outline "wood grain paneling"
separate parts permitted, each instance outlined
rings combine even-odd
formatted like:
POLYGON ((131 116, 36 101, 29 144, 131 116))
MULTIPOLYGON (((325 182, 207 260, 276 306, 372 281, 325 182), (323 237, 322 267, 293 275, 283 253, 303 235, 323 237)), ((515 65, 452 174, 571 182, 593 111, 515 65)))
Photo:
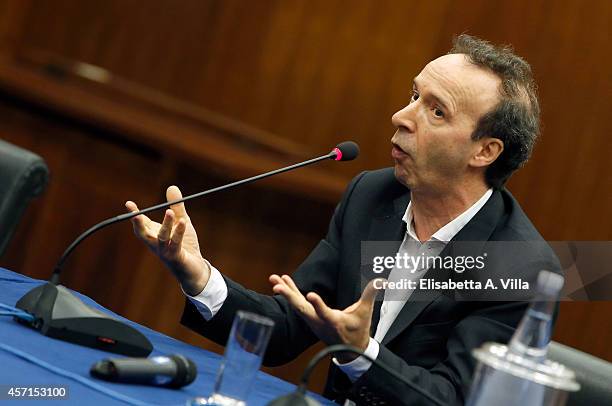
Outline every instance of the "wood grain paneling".
MULTIPOLYGON (((123 201, 134 200, 144 207, 164 200, 163 190, 170 184, 177 184, 187 193, 220 184, 227 179, 201 168, 163 156, 148 148, 124 142, 115 135, 65 120, 47 111, 26 112, 21 104, 13 99, 4 99, 0 104, 0 137, 44 156, 51 171, 51 180, 48 190, 29 207, 0 265, 36 278, 46 279, 66 246, 83 231, 99 221, 124 212, 123 201)), ((212 263, 232 278, 260 292, 270 293, 267 275, 276 272, 289 273, 299 264, 325 232, 334 205, 271 190, 261 194, 261 187, 247 186, 229 193, 222 193, 187 205, 189 213, 197 228, 204 253, 212 263)), ((113 311, 177 338, 216 351, 223 349, 178 325, 185 298, 172 276, 162 265, 133 235, 131 225, 127 222, 104 229, 83 242, 66 263, 62 276, 62 282, 73 289, 87 294, 113 311)), ((308 353, 288 366, 269 370, 296 381, 308 358, 308 353)), ((322 365, 318 382, 320 388, 325 369, 322 365)), ((160 214, 151 214, 152 219, 160 220, 160 214)))
POLYGON ((466 31, 500 43, 510 43, 531 62, 540 87, 544 123, 542 140, 536 149, 533 160, 510 184, 545 237, 552 239, 605 239, 612 235, 612 218, 600 215, 612 204, 610 193, 596 193, 602 185, 612 185, 608 161, 596 158, 599 151, 612 149, 610 123, 600 118, 610 109, 609 52, 605 53, 611 2, 553 1, 444 1, 427 4, 408 1, 353 1, 350 7, 339 1, 260 1, 252 4, 239 1, 94 1, 60 0, 52 2, 39 2, 23 11, 25 28, 13 52, 25 58, 40 51, 105 68, 128 89, 130 83, 165 94, 189 105, 206 109, 274 135, 274 141, 287 140, 305 151, 324 151, 329 145, 347 138, 356 139, 363 147, 362 165, 333 166, 326 171, 353 175, 358 169, 389 165, 390 115, 407 101, 412 78, 427 61, 448 50, 452 35, 466 31), (566 213, 573 210, 581 213, 558 221, 558 217, 547 215, 553 206, 566 213), (595 222, 601 225, 596 231, 588 225, 595 222))

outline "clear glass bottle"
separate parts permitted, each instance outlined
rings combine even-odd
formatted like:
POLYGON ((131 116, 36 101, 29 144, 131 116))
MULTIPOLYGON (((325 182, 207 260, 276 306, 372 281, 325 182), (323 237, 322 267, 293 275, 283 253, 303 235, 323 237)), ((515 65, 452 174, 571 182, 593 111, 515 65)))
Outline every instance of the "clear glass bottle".
POLYGON ((548 271, 541 271, 538 277, 536 291, 536 296, 530 304, 515 333, 512 337, 508 345, 508 350, 509 354, 514 354, 536 363, 540 363, 545 360, 551 336, 553 317, 557 301, 564 283, 564 279, 561 275, 548 271))
POLYGON ((537 405, 556 406, 564 405, 568 392, 578 390, 579 386, 572 371, 559 364, 545 359, 550 341, 554 312, 564 281, 561 275, 547 271, 541 271, 538 277, 535 296, 532 300, 515 333, 508 344, 487 343, 472 352, 479 362, 466 406, 490 406, 537 405))

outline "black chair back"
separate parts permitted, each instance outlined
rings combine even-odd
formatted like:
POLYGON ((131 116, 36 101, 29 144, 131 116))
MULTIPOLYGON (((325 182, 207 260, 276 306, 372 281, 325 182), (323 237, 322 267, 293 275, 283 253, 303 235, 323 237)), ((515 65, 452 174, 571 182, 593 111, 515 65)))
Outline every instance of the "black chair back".
POLYGON ((0 140, 0 257, 3 255, 16 228, 28 204, 32 198, 42 193, 47 185, 49 172, 47 167, 42 158, 35 154, 4 141, 0 140))
POLYGON ((555 342, 551 342, 548 354, 548 358, 561 364, 571 369, 575 372, 577 380, 581 384, 581 389, 577 392, 570 393, 566 406, 588 405, 586 406, 612 405, 612 363, 603 360, 588 354, 564 345, 555 342))

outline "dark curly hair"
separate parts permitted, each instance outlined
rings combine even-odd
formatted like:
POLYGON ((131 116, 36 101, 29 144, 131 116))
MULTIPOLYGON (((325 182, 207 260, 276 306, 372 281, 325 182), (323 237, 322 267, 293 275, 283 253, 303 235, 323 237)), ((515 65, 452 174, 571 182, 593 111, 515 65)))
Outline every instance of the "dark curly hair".
POLYGON ((509 178, 514 171, 523 166, 530 156, 534 145, 539 135, 539 122, 540 110, 537 95, 537 90, 530 66, 525 60, 513 53, 512 47, 506 46, 496 46, 484 40, 463 33, 455 38, 449 54, 465 54, 471 63, 491 70, 501 79, 502 85, 500 90, 501 99, 494 109, 481 117, 471 137, 476 140, 486 136, 500 139, 504 145, 504 150, 496 160, 486 169, 485 179, 489 186, 496 188, 501 188, 509 178))

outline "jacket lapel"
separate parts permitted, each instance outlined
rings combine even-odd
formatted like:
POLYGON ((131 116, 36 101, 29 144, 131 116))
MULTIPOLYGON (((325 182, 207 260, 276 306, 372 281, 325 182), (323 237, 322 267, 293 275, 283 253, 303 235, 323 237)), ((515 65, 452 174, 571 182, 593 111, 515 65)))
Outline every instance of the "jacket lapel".
MULTIPOLYGON (((439 255, 443 257, 449 256, 453 257, 467 254, 462 244, 456 245, 452 244, 459 241, 468 242, 478 242, 478 248, 474 245, 470 245, 470 256, 474 253, 472 249, 478 249, 483 246, 490 237, 497 223, 503 214, 503 201, 499 191, 494 191, 492 195, 485 205, 455 237, 447 245, 439 255)), ((437 298, 444 293, 441 291, 429 291, 415 290, 400 312, 383 339, 382 344, 385 345, 394 339, 412 323, 422 311, 430 305, 437 298)), ((430 269, 425 273, 424 278, 428 278, 434 276, 445 275, 444 271, 436 269, 430 269)))
MULTIPOLYGON (((406 226, 402 219, 410 198, 410 192, 406 189, 402 189, 402 193, 394 199, 385 202, 373 215, 367 241, 385 241, 385 250, 389 252, 387 255, 395 255, 400 246, 406 231, 406 226)), ((363 288, 368 281, 363 275, 371 274, 372 264, 369 258, 364 258, 364 252, 365 248, 362 245, 362 280, 360 284, 357 284, 354 294, 355 301, 357 301, 361 295, 363 288)), ((380 310, 383 300, 383 295, 379 294, 374 306, 371 328, 371 335, 373 336, 376 330, 380 316, 380 310)))

